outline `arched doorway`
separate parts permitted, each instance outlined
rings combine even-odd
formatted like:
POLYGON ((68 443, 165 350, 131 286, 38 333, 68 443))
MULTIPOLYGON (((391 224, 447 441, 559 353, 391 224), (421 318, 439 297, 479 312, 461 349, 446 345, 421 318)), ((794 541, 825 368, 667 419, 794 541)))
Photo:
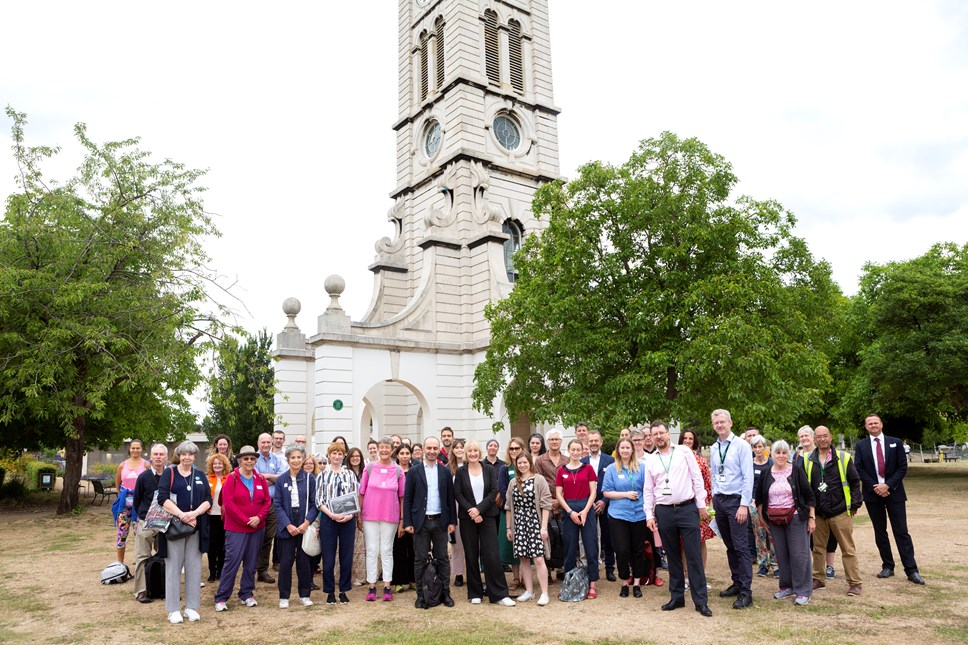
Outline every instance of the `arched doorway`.
POLYGON ((395 434, 403 438, 408 437, 413 442, 422 441, 428 433, 424 423, 428 416, 429 406, 425 396, 413 384, 399 380, 387 380, 375 384, 367 391, 363 398, 364 403, 359 425, 360 443, 364 444, 371 438, 377 439, 395 434))

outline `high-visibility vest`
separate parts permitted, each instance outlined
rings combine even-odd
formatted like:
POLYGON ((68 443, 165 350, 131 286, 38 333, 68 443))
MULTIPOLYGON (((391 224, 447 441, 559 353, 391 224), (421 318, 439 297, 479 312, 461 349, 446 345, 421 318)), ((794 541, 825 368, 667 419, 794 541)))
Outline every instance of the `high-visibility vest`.
MULTIPOLYGON (((838 459, 838 468, 848 511, 850 510, 851 504, 851 498, 850 485, 846 476, 848 464, 851 458, 850 454, 843 451, 836 451, 838 459)), ((803 460, 803 465, 809 483, 810 481, 813 461, 808 457, 803 460)))

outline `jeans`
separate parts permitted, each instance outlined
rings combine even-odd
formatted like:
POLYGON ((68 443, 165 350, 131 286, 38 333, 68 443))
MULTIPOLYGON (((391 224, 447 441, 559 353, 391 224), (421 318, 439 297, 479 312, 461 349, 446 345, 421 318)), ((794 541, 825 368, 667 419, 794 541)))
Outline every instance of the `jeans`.
MULTIPOLYGON (((576 566, 580 536, 584 549, 590 583, 599 581, 599 572, 598 557, 599 551, 597 531, 597 516, 590 510, 583 526, 577 525, 567 513, 563 513, 561 522, 563 543, 565 547, 564 570, 569 571, 576 566)), ((580 500, 565 500, 573 511, 579 512, 584 508, 588 498, 580 500)))

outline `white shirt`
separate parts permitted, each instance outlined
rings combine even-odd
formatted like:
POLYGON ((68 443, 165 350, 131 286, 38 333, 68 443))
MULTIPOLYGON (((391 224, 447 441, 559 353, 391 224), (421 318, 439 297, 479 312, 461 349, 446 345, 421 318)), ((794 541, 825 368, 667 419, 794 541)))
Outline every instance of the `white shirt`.
POLYGON ((598 454, 593 455, 589 454, 589 463, 594 469, 597 475, 599 470, 599 466, 601 455, 600 451, 598 454))
MULTIPOLYGON (((875 474, 878 480, 878 484, 882 484, 886 483, 884 477, 881 476, 877 466, 878 462, 877 443, 875 443, 875 438, 872 434, 870 437, 871 453, 873 458, 873 462, 875 466, 875 474)), ((885 472, 886 470, 886 451, 885 436, 882 431, 876 438, 880 440, 880 445, 885 465, 885 472)))

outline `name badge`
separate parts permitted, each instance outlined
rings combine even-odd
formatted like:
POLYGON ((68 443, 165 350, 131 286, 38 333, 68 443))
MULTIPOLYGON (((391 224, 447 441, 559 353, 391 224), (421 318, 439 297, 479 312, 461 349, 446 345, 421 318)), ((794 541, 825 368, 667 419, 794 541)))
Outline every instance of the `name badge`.
POLYGON ((254 487, 258 490, 263 490, 263 486, 261 485, 257 485, 254 487))
POLYGON ((379 471, 383 474, 387 474, 388 472, 388 470, 384 468, 383 468, 379 471))
POLYGON ((821 492, 826 492, 827 490, 827 482, 823 482, 818 486, 818 490, 821 492))
POLYGON ((894 448, 898 445, 895 443, 891 443, 889 447, 894 448))
POLYGON ((718 474, 718 483, 725 484, 726 482, 726 477, 724 474, 720 474, 719 476, 718 474))
POLYGON ((563 475, 563 479, 566 479, 570 476, 566 473, 564 474, 563 475))
POLYGON ((663 488, 661 494, 664 496, 671 496, 672 494, 671 488, 667 487, 663 488))

